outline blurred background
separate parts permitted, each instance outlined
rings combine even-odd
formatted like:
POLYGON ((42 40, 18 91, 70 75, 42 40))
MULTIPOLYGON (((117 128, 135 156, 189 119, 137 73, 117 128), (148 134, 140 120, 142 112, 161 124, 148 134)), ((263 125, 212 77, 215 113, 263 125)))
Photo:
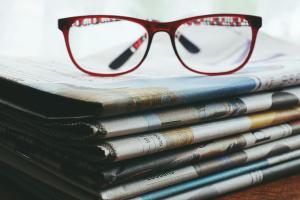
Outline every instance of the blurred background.
POLYGON ((1 0, 0 13, 0 23, 1 27, 0 36, 0 54, 12 56, 36 56, 40 57, 68 59, 63 38, 61 33, 57 28, 57 19, 60 18, 80 15, 99 14, 108 14, 129 16, 148 19, 155 19, 163 21, 173 20, 196 15, 219 13, 238 13, 259 15, 263 17, 263 27, 261 30, 273 36, 277 37, 295 44, 300 44, 300 28, 299 24, 300 18, 300 0, 294 0, 212 0, 112 0, 21 0, 1 0))

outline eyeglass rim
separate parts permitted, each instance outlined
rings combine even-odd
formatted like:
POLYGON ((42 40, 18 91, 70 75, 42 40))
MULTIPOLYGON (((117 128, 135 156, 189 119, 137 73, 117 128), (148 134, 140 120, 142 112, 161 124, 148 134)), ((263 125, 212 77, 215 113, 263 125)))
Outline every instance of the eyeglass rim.
POLYGON ((231 74, 243 68, 250 59, 254 49, 258 32, 262 25, 262 18, 259 16, 239 14, 222 13, 220 14, 214 14, 195 16, 169 22, 161 22, 153 21, 130 17, 125 16, 111 15, 91 15, 77 16, 65 18, 58 19, 58 27, 62 32, 64 36, 65 42, 69 56, 74 65, 81 71, 92 76, 109 77, 113 77, 123 75, 134 71, 139 68, 147 56, 151 45, 153 36, 156 32, 163 31, 167 32, 169 34, 174 51, 181 64, 188 70, 198 74, 206 75, 210 76, 225 75, 231 74), (145 53, 140 62, 135 66, 126 71, 117 73, 97 73, 89 71, 79 65, 73 55, 70 45, 69 36, 69 32, 72 25, 76 20, 81 20, 87 18, 111 18, 125 20, 138 24, 144 27, 147 32, 148 36, 148 42, 145 53), (175 34, 177 29, 183 24, 190 21, 196 19, 207 18, 211 18, 214 17, 239 17, 247 20, 252 31, 252 38, 250 48, 247 56, 243 63, 238 66, 232 70, 227 71, 223 72, 205 72, 196 70, 186 65, 180 56, 177 50, 175 43, 175 34))

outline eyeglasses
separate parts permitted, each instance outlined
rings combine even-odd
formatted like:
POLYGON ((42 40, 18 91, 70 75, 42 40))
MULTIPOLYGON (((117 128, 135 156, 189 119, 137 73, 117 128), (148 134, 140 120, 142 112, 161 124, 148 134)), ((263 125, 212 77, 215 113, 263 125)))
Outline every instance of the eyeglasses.
POLYGON ((169 34, 173 48, 177 57, 184 67, 193 72, 206 75, 223 75, 232 73, 241 69, 248 61, 253 51, 258 31, 262 24, 262 18, 256 16, 232 14, 215 14, 188 18, 172 22, 165 22, 151 21, 127 17, 103 15, 83 16, 59 19, 59 29, 63 32, 68 52, 71 59, 78 69, 90 75, 99 76, 117 76, 132 72, 140 66, 146 57, 151 45, 152 39, 156 32, 163 31, 169 34))

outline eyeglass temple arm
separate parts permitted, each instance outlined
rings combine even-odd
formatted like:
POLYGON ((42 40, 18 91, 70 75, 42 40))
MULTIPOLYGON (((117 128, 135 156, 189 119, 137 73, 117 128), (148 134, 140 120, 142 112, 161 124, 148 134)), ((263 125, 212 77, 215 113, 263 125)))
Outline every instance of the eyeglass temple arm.
POLYGON ((191 53, 195 53, 193 54, 201 52, 200 46, 199 48, 196 44, 195 44, 191 42, 188 38, 183 35, 179 33, 178 32, 176 36, 175 36, 183 46, 184 47, 191 53))
MULTIPOLYGON (((121 67, 138 49, 142 44, 147 37, 147 35, 146 34, 141 37, 123 52, 115 59, 109 64, 109 67, 112 69, 117 69, 121 67)), ((193 54, 198 53, 201 51, 199 47, 198 47, 189 40, 183 35, 181 34, 177 34, 176 37, 186 50, 193 54)))
POLYGON ((109 64, 109 67, 112 69, 117 69, 121 67, 134 53, 142 44, 145 39, 147 38, 147 34, 145 34, 142 36, 129 47, 124 51, 115 59, 109 64))

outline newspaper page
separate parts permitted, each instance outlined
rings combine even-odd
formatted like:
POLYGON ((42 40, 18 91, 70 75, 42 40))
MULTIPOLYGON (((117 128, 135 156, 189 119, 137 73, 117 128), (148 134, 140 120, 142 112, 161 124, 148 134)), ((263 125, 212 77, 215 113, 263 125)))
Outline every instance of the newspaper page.
POLYGON ((286 152, 300 148, 300 135, 296 135, 288 138, 261 145, 254 147, 232 154, 219 158, 213 159, 209 161, 200 163, 166 172, 156 175, 142 179, 137 180, 118 186, 105 190, 101 194, 102 199, 111 200, 118 200, 130 198, 153 190, 161 188, 181 182, 189 180, 202 176, 213 173, 235 166, 265 158, 269 157, 273 155, 275 151, 280 152, 286 152))
POLYGON ((89 141, 99 140, 104 139, 152 131, 172 128, 222 119, 237 116, 264 111, 271 109, 284 109, 298 105, 300 97, 300 87, 291 88, 269 92, 265 92, 215 101, 165 109, 144 112, 136 114, 119 116, 110 118, 100 118, 88 120, 64 121, 60 121, 56 122, 36 120, 24 115, 12 108, 10 109, 0 104, 0 109, 2 114, 11 118, 16 121, 29 124, 29 126, 33 124, 37 127, 46 135, 60 140, 89 141))
POLYGON ((300 150, 296 150, 291 152, 261 160, 256 162, 244 165, 243 166, 231 169, 207 176, 198 178, 169 187, 160 189, 146 194, 144 194, 138 197, 134 198, 134 200, 152 200, 161 199, 169 196, 188 191, 189 190, 201 187, 220 181, 226 180, 235 176, 241 175, 252 171, 282 163, 290 160, 295 159, 300 157, 300 150))
POLYGON ((287 123, 258 130, 227 138, 224 138, 210 142, 195 145, 185 148, 159 154, 144 158, 139 158, 134 160, 116 164, 101 172, 102 176, 106 182, 113 184, 122 181, 135 178, 149 174, 153 174, 158 171, 182 166, 194 162, 199 162, 206 159, 238 151, 247 148, 255 146, 300 133, 299 120, 291 123, 287 123))
POLYGON ((236 136, 221 139, 203 144, 195 145, 190 147, 145 158, 140 158, 132 161, 114 164, 106 167, 102 164, 102 169, 98 166, 84 161, 77 157, 69 155, 67 152, 62 152, 58 149, 47 147, 47 144, 40 144, 41 142, 31 137, 20 134, 15 134, 0 127, 0 136, 2 145, 8 146, 13 152, 15 149, 30 158, 46 166, 62 172, 66 172, 69 174, 74 174, 74 179, 83 184, 93 187, 100 187, 115 184, 121 181, 124 182, 125 180, 132 179, 159 171, 177 167, 188 164, 192 162, 198 162, 202 160, 233 152, 283 138, 300 133, 299 120, 294 122, 284 124, 246 133, 236 136))
MULTIPOLYGON (((76 129, 83 130, 84 127, 91 131, 90 135, 98 135, 102 138, 107 138, 123 136, 138 133, 182 126, 192 124, 201 123, 218 119, 227 118, 240 115, 264 111, 276 108, 286 108, 298 105, 300 98, 300 87, 293 88, 270 92, 248 95, 247 96, 235 97, 227 100, 197 104, 160 110, 146 112, 130 115, 104 119, 99 119, 91 124, 87 123, 77 124, 72 123, 68 124, 63 124, 64 127, 68 127, 72 130, 76 131, 76 129)), ((56 125, 59 127, 59 124, 50 124, 48 126, 52 127, 56 125)))
POLYGON ((164 199, 169 200, 184 200, 188 199, 192 200, 203 199, 211 199, 216 197, 222 195, 238 190, 260 184, 264 182, 281 178, 297 173, 300 169, 300 159, 296 159, 291 161, 286 162, 264 169, 251 172, 237 177, 222 181, 197 189, 192 190, 184 193, 167 198, 164 199))
POLYGON ((202 124, 189 126, 181 128, 173 129, 157 132, 153 132, 140 135, 129 136, 122 138, 110 139, 103 142, 103 144, 98 145, 98 148, 102 150, 103 158, 116 161, 125 160, 151 154, 190 145, 196 143, 203 142, 252 130, 270 126, 293 120, 299 119, 300 115, 300 107, 297 106, 292 108, 283 110, 275 110, 233 118, 202 124))

